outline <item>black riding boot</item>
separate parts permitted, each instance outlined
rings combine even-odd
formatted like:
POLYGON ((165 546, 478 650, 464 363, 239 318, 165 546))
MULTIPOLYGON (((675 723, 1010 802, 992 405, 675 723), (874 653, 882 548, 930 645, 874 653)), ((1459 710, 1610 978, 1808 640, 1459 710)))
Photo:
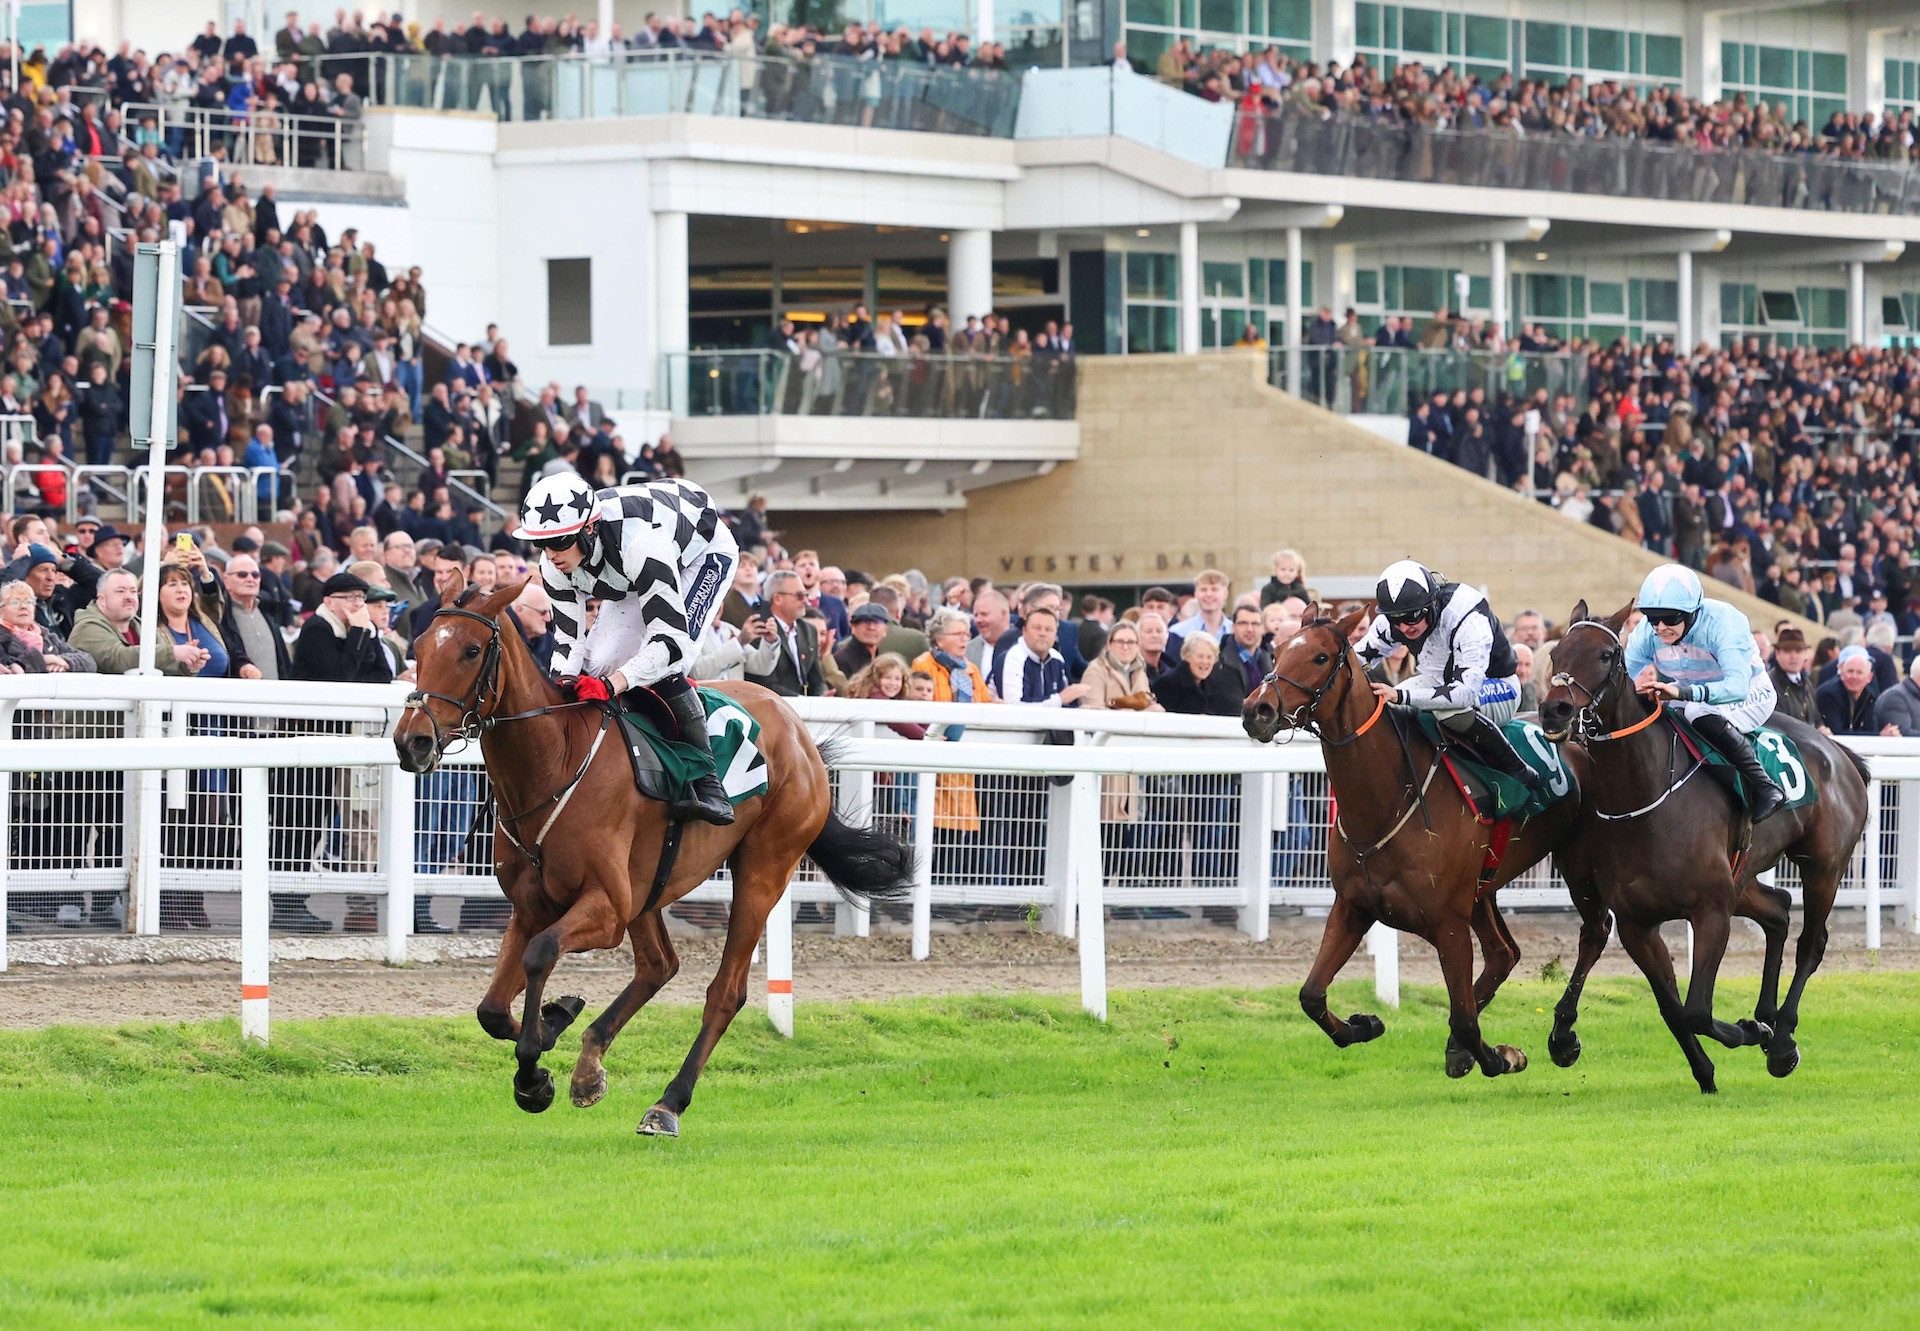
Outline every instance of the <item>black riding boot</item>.
POLYGON ((1522 784, 1531 792, 1540 790, 1545 781, 1510 745, 1502 728, 1481 713, 1473 712, 1465 736, 1487 763, 1522 784))
POLYGON ((1779 810, 1786 802, 1786 796, 1768 775, 1747 739, 1725 717, 1715 713, 1707 713, 1693 720, 1694 729, 1720 753, 1731 761, 1747 785, 1752 821, 1756 825, 1779 810))
MULTIPOLYGON (((713 761, 706 725, 706 716, 697 692, 683 674, 668 676, 654 687, 654 692, 666 704, 674 719, 678 733, 676 737, 682 743, 698 747, 707 753, 710 767, 713 761)), ((687 801, 674 809, 675 817, 693 817, 714 825, 731 825, 734 821, 733 809, 716 774, 710 773, 694 780, 687 801)))

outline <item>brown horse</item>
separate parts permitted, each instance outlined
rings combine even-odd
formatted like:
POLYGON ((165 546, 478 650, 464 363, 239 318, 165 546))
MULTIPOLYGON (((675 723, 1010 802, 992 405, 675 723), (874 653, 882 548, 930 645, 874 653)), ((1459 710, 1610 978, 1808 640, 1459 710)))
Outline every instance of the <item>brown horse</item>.
POLYGON ((768 791, 739 804, 731 827, 687 823, 667 881, 656 882, 668 828, 666 806, 640 798, 618 728, 605 706, 572 701, 546 677, 506 612, 519 585, 484 595, 455 586, 416 645, 419 683, 393 733, 401 767, 416 774, 432 769, 454 739, 477 732, 494 792, 494 869, 512 908, 491 983, 476 1012, 488 1035, 516 1042, 515 1100, 525 1111, 542 1112, 555 1097, 551 1075, 538 1062, 583 1006, 577 997, 542 1004, 548 976, 564 953, 616 947, 624 934, 634 944, 635 978, 587 1030, 570 1085, 572 1103, 590 1107, 607 1092, 603 1056, 624 1025, 676 972, 679 965, 664 922, 664 910, 726 864, 732 872, 733 897, 722 961, 708 991, 699 1034, 677 1075, 637 1127, 642 1134, 675 1136, 707 1058, 747 998, 749 965, 767 918, 804 856, 810 856, 844 894, 886 900, 908 892, 914 872, 911 847, 884 832, 850 827, 833 810, 827 765, 800 721, 776 695, 754 685, 720 685, 758 720, 768 791), (523 1019, 512 1018, 510 1002, 524 989, 523 1019))
MULTIPOLYGON (((1273 671, 1243 706, 1243 727, 1254 740, 1268 742, 1281 730, 1313 732, 1322 742, 1329 783, 1338 807, 1338 821, 1329 829, 1328 866, 1335 894, 1316 959, 1299 995, 1302 1008, 1340 1047, 1377 1038, 1385 1028, 1377 1016, 1358 1013, 1343 1021, 1326 1009, 1326 989, 1376 920, 1418 936, 1436 947, 1451 1002, 1446 1072, 1459 1078, 1476 1066, 1488 1077, 1525 1070, 1526 1055, 1513 1046, 1485 1044, 1478 1017, 1519 959, 1519 951, 1494 902, 1493 893, 1561 846, 1577 819, 1579 798, 1568 797, 1516 828, 1498 869, 1484 887, 1480 881, 1489 834, 1451 780, 1439 776, 1443 757, 1421 732, 1374 697, 1349 640, 1374 611, 1371 604, 1336 621, 1309 606, 1305 628, 1278 649, 1273 671), (1475 981, 1471 933, 1480 938, 1484 967, 1475 981)), ((1583 775, 1584 760, 1576 748, 1564 755, 1577 782, 1583 775)))
MULTIPOLYGON (((1682 744, 1676 726, 1655 723, 1660 709, 1636 692, 1626 670, 1625 629, 1633 604, 1602 620, 1591 618, 1584 600, 1574 607, 1567 631, 1553 651, 1553 675, 1540 712, 1551 739, 1580 738, 1592 762, 1584 823, 1569 853, 1583 864, 1588 882, 1616 917, 1622 945, 1647 977, 1661 1011, 1704 1093, 1715 1091, 1714 1070, 1698 1039, 1708 1034, 1726 1046, 1762 1045, 1771 1075, 1788 1076, 1800 1062, 1795 1036, 1804 987, 1824 954, 1832 902, 1866 824, 1867 770, 1858 755, 1796 720, 1776 713, 1767 724, 1793 738, 1821 797, 1803 809, 1784 809, 1751 828, 1716 780, 1696 779, 1702 763, 1682 744), (1713 1017, 1713 989, 1735 912, 1759 923, 1767 943, 1755 1018, 1731 1023, 1713 1017), (1778 1002, 1779 979, 1791 916, 1790 894, 1757 879, 1785 857, 1798 867, 1803 885, 1803 924, 1796 951, 1796 970, 1785 1003, 1778 1002), (1693 968, 1684 1004, 1659 924, 1683 918, 1693 926, 1693 968)), ((1556 1013, 1550 1048, 1565 1066, 1579 1054, 1573 1034, 1580 988, 1607 940, 1603 930, 1583 930, 1576 964, 1556 1013)))

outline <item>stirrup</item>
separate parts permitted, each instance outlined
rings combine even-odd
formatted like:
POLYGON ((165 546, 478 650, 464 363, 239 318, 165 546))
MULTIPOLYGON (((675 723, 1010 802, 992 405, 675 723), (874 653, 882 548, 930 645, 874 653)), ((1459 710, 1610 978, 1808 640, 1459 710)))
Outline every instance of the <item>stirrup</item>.
POLYGON ((695 820, 718 826, 730 826, 735 820, 733 808, 716 776, 697 778, 690 788, 688 798, 673 805, 671 812, 676 819, 682 821, 695 820), (702 786, 711 786, 703 793, 702 786))

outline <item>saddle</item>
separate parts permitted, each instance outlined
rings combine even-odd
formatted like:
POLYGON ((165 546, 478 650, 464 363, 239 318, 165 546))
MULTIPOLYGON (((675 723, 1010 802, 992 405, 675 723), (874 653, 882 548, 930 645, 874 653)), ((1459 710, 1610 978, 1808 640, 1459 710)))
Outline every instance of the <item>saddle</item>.
POLYGON ((632 690, 615 703, 612 708, 623 746, 629 756, 638 793, 646 799, 673 805, 677 802, 672 783, 658 745, 668 742, 664 737, 676 733, 677 728, 669 711, 649 690, 632 690))
POLYGON ((1545 740, 1537 726, 1517 718, 1503 723, 1501 727, 1514 751, 1545 779, 1538 792, 1533 792, 1495 767, 1462 736, 1443 730, 1433 712, 1404 708, 1407 718, 1439 749, 1450 776, 1483 822, 1523 820, 1539 814, 1573 790, 1572 773, 1562 764, 1557 749, 1545 740))

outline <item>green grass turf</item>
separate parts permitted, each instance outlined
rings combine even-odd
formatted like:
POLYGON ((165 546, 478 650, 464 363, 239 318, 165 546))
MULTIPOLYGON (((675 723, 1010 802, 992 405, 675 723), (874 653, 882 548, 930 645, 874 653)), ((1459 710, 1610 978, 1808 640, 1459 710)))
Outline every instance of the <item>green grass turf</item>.
MULTIPOLYGON (((564 1099, 576 1032, 548 1057, 561 1097, 539 1118, 512 1106, 509 1052, 468 1021, 349 1019, 277 1024, 270 1050, 241 1049, 235 1025, 0 1033, 0 1325, 609 1326, 1553 1327, 1599 1325, 1804 1328, 1920 1325, 1920 1142, 1914 1131, 1920 975, 1819 978, 1802 1029, 1804 1066, 1785 1083, 1767 1078, 1759 1052, 1717 1050, 1721 1095, 1699 1096, 1640 983, 1594 985, 1586 1000, 1584 1061, 1564 1072, 1545 1057, 1552 989, 1512 984, 1490 1014, 1489 1034, 1527 1048, 1534 1066, 1515 1078, 1443 1078, 1444 1011, 1437 992, 1413 990, 1379 1042, 1338 1052, 1300 1014, 1290 991, 1117 994, 1104 1027, 1064 1000, 977 998, 801 1008, 796 1041, 780 1041, 751 1009, 722 1044, 677 1142, 637 1138, 631 1128, 677 1066, 697 1019, 686 1007, 643 1012, 611 1054, 609 1099, 581 1112, 564 1099)), ((1752 984, 1727 983, 1722 1015, 1751 1002, 1752 984)), ((1335 993, 1339 1012, 1373 1004, 1357 983, 1335 993)))

